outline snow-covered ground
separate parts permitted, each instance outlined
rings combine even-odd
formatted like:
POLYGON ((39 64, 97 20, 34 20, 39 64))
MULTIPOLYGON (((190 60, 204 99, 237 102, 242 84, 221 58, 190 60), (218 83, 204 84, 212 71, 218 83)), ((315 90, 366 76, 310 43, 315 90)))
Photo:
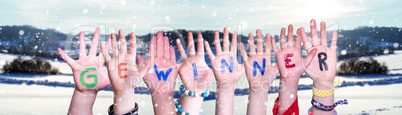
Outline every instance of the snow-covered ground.
MULTIPOLYGON (((0 84, 0 114, 66 114, 71 98, 73 92, 73 88, 54 87, 22 84, 23 85, 0 84)), ((402 113, 402 84, 391 84, 393 85, 373 86, 369 86, 359 87, 361 86, 337 88, 336 91, 336 99, 348 99, 350 104, 337 107, 336 110, 341 114, 359 114, 363 113, 380 114, 398 114, 402 113)), ((72 77, 68 74, 72 74, 70 67, 61 60, 47 59, 54 67, 58 68, 63 73, 67 75, 34 75, 30 77, 5 75, 1 73, 0 77, 12 78, 19 80, 47 81, 69 82, 74 83, 72 77)), ((387 64, 391 74, 402 74, 402 51, 396 51, 395 54, 376 56, 372 58, 379 60, 379 62, 387 64)), ((107 107, 113 103, 113 93, 110 91, 100 91, 98 94, 97 99, 94 105, 94 114, 107 114, 107 107)), ((140 114, 148 114, 153 112, 151 99, 150 95, 142 95, 136 94, 136 101, 140 107, 140 114)), ((312 94, 310 90, 303 90, 298 92, 300 111, 301 114, 307 113, 307 109, 312 105, 310 103, 312 94)), ((242 115, 246 113, 248 95, 243 96, 235 96, 235 113, 242 115)), ((337 76, 336 81, 340 82, 345 81, 372 81, 382 79, 382 77, 364 78, 354 78, 337 76)), ((215 100, 210 100, 208 101, 204 101, 203 106, 204 115, 214 114, 215 108, 215 100)), ((10 62, 20 55, 4 54, 0 52, 0 70, 6 62, 10 62)), ((269 95, 267 113, 270 114, 275 100, 278 94, 274 93, 269 95)), ((237 88, 248 88, 248 83, 246 77, 243 77, 237 85, 237 88)), ((312 84, 311 78, 305 77, 300 80, 299 84, 312 84)), ((279 82, 278 79, 274 81, 273 86, 278 86, 279 82)), ((211 85, 210 90, 214 91, 216 85, 211 85)), ((398 75, 386 77, 388 78, 401 77, 398 75)), ((138 86, 146 87, 144 83, 142 83, 138 86)), ((24 56, 22 57, 31 58, 28 56, 24 56)))

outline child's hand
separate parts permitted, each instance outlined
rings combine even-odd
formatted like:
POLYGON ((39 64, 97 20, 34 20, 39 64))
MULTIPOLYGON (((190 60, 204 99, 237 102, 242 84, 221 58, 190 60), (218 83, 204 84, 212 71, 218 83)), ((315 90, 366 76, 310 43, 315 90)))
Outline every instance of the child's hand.
POLYGON ((118 44, 116 39, 116 35, 113 33, 110 35, 106 43, 107 44, 101 44, 102 54, 104 55, 106 63, 108 70, 109 77, 115 94, 123 94, 127 93, 134 94, 134 90, 135 86, 139 83, 144 76, 150 65, 145 65, 137 66, 136 61, 136 38, 134 33, 130 33, 130 47, 128 55, 127 52, 127 46, 125 36, 123 31, 119 29, 120 53, 119 51, 118 44), (111 58, 109 53, 111 47, 113 51, 113 58, 111 58))
POLYGON ((245 71, 243 65, 238 63, 237 58, 237 36, 236 32, 233 32, 232 37, 232 42, 229 51, 229 33, 227 28, 224 28, 223 41, 223 52, 220 45, 219 34, 218 30, 215 33, 215 41, 216 57, 213 53, 208 42, 205 42, 207 53, 211 61, 211 62, 214 72, 215 77, 218 82, 218 86, 220 86, 226 90, 234 90, 234 86, 238 81, 243 76, 245 71))
POLYGON ((205 61, 204 52, 204 48, 202 35, 200 34, 197 35, 198 45, 197 51, 198 49, 197 55, 194 46, 193 40, 193 36, 191 32, 189 32, 187 37, 188 41, 189 56, 188 58, 186 54, 179 39, 176 40, 177 48, 178 46, 180 56, 182 60, 182 64, 180 65, 179 70, 178 69, 182 81, 186 89, 190 91, 194 91, 200 93, 204 92, 214 79, 213 71, 209 68, 205 61))
POLYGON ((333 86, 333 82, 335 78, 336 71, 337 57, 336 58, 337 32, 333 31, 331 44, 330 47, 328 47, 326 35, 326 26, 325 22, 321 22, 320 26, 321 28, 321 32, 320 36, 321 40, 321 44, 318 38, 316 26, 316 21, 311 19, 310 23, 312 42, 313 40, 313 48, 305 32, 304 28, 301 28, 301 33, 303 40, 304 45, 307 50, 308 53, 312 52, 313 49, 318 49, 317 53, 314 57, 311 64, 306 70, 306 72, 314 82, 314 87, 322 90, 333 89, 334 85, 333 86))
MULTIPOLYGON (((278 69, 276 64, 273 68, 271 62, 271 39, 269 34, 266 34, 265 39, 266 43, 265 44, 265 53, 263 50, 263 44, 261 32, 260 30, 257 30, 257 52, 255 51, 254 40, 252 33, 249 34, 249 45, 250 55, 248 58, 246 51, 245 51, 243 43, 240 43, 240 48, 242 55, 242 57, 244 61, 247 78, 249 82, 250 90, 259 90, 257 91, 263 90, 267 92, 269 88, 270 84, 271 84, 278 74, 278 69)), ((274 38, 273 35, 272 38, 274 38)))
POLYGON ((272 38, 273 49, 276 55, 277 63, 279 68, 280 74, 281 79, 286 79, 298 81, 300 77, 304 72, 304 69, 308 67, 317 51, 316 49, 311 49, 309 53, 305 59, 304 60, 301 56, 301 38, 300 33, 301 33, 300 29, 297 30, 297 34, 295 44, 294 46, 293 41, 293 26, 289 24, 288 31, 288 39, 286 43, 286 36, 285 38, 286 30, 285 28, 281 28, 280 41, 281 50, 279 50, 276 44, 275 39, 276 38, 272 38))
POLYGON ((110 85, 110 82, 108 76, 107 76, 103 66, 104 64, 104 60, 102 55, 96 56, 100 34, 100 30, 98 27, 95 31, 93 39, 90 50, 89 49, 89 54, 88 56, 86 52, 85 41, 85 36, 84 32, 80 32, 79 37, 79 58, 78 60, 74 60, 70 57, 64 53, 64 51, 60 48, 57 49, 61 57, 66 61, 68 65, 72 68, 74 81, 76 85, 76 89, 81 92, 91 91, 92 92, 96 92, 110 85))
POLYGON ((173 95, 173 92, 177 76, 177 66, 176 61, 175 52, 174 48, 169 46, 169 39, 167 36, 163 36, 163 34, 160 30, 155 38, 155 36, 152 38, 149 50, 148 59, 144 62, 141 56, 137 56, 140 66, 143 62, 146 64, 150 64, 150 68, 148 72, 147 71, 144 78, 143 78, 148 87, 151 91, 152 95, 158 94, 158 95, 162 94, 163 95, 173 95))
POLYGON ((118 44, 116 39, 116 35, 113 33, 110 35, 106 43, 107 44, 101 44, 102 53, 105 58, 106 63, 108 70, 109 77, 111 82, 114 93, 114 110, 113 108, 115 114, 122 114, 127 113, 131 111, 135 108, 134 93, 134 89, 139 82, 141 81, 149 67, 149 63, 148 65, 137 66, 136 61, 136 40, 134 32, 130 34, 130 47, 128 55, 127 52, 127 46, 124 32, 121 30, 119 30, 120 52, 119 51, 118 44), (113 51, 113 58, 110 57, 109 53, 111 46, 113 51))
MULTIPOLYGON (((198 52, 196 53, 194 46, 193 40, 193 36, 190 31, 187 36, 188 40, 189 58, 186 54, 179 39, 176 40, 176 44, 178 48, 180 56, 182 60, 182 63, 179 68, 179 72, 180 76, 185 88, 190 91, 200 94, 206 91, 207 88, 211 83, 214 79, 214 75, 212 70, 208 66, 205 61, 204 50, 203 39, 201 34, 197 35, 198 44, 197 46, 198 52)), ((191 114, 199 114, 203 101, 203 97, 199 96, 195 97, 182 94, 181 98, 178 102, 182 106, 183 112, 191 114)))

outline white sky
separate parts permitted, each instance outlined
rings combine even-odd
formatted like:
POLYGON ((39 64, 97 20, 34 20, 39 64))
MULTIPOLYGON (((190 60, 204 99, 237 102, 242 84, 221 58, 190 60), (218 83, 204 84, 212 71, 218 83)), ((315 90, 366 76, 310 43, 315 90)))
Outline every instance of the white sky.
POLYGON ((251 32, 255 33, 256 29, 261 29, 263 33, 268 33, 277 35, 282 27, 287 27, 288 24, 292 24, 297 28, 302 26, 309 29, 309 19, 316 19, 317 22, 326 21, 328 25, 336 24, 328 29, 353 29, 359 26, 373 26, 402 27, 402 1, 398 0, 263 0, 232 0, 228 1, 214 0, 166 0, 162 1, 154 0, 131 1, 125 0, 41 0, 2 0, 0 7, 0 25, 32 25, 39 28, 51 28, 56 29, 64 33, 76 32, 76 28, 88 25, 95 26, 102 25, 106 26, 106 34, 111 32, 116 29, 121 29, 141 35, 151 32, 152 27, 163 27, 165 26, 177 29, 200 30, 216 30, 223 31, 223 27, 229 27, 231 31, 237 31, 245 35, 251 32), (236 28, 240 24, 242 28, 236 28))

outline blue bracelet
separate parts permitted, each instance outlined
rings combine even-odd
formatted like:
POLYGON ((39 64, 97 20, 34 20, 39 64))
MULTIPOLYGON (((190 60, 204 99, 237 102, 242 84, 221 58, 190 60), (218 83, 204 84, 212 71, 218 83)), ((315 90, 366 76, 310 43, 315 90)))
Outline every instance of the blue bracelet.
POLYGON ((177 109, 180 114, 181 112, 181 115, 189 115, 189 113, 184 112, 180 105, 179 105, 177 101, 175 101, 175 106, 177 109))
POLYGON ((181 92, 185 94, 186 95, 197 97, 204 97, 204 98, 209 96, 210 92, 206 90, 205 92, 201 93, 196 93, 192 91, 186 90, 184 87, 184 85, 181 85, 180 88, 181 92))

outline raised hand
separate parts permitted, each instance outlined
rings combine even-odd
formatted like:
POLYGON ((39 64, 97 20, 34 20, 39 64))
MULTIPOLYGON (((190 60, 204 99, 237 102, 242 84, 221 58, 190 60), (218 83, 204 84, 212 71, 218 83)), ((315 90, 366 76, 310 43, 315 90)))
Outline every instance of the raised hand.
POLYGON ((116 35, 113 33, 110 35, 106 43, 107 44, 101 44, 102 53, 105 58, 106 63, 108 70, 109 78, 111 82, 114 93, 114 110, 115 114, 123 114, 129 112, 135 108, 134 95, 134 89, 139 82, 141 81, 149 67, 149 65, 137 66, 136 61, 136 38, 134 33, 130 33, 130 47, 128 55, 127 52, 127 46, 125 36, 123 31, 119 29, 120 52, 119 51, 118 44, 116 39, 116 35), (111 46, 113 50, 113 58, 110 57, 109 53, 111 46))
POLYGON ((74 60, 70 57, 64 53, 64 51, 60 48, 57 49, 60 55, 67 63, 71 68, 73 72, 73 76, 75 84, 75 89, 72 100, 70 105, 69 114, 92 114, 92 105, 95 100, 97 92, 102 89, 110 85, 110 82, 108 77, 103 66, 104 64, 104 60, 102 55, 96 56, 97 52, 99 39, 100 35, 100 30, 98 27, 95 31, 91 47, 89 51, 89 56, 86 52, 85 41, 85 36, 84 32, 80 32, 79 37, 79 60, 74 60), (82 100, 89 100, 84 103, 83 104, 82 100))
POLYGON ((233 111, 234 91, 235 85, 244 74, 245 70, 244 69, 244 65, 239 64, 237 60, 237 36, 236 32, 233 32, 232 37, 232 41, 231 46, 229 51, 229 33, 227 28, 224 28, 223 41, 223 52, 220 45, 219 34, 218 30, 215 33, 215 39, 216 57, 213 53, 208 42, 205 42, 206 51, 211 61, 212 66, 214 71, 214 75, 217 81, 217 93, 216 110, 215 108, 216 114, 223 114, 234 115, 233 111))
POLYGON ((298 82, 305 69, 308 67, 317 51, 316 49, 311 50, 305 59, 302 58, 301 53, 301 30, 298 28, 297 33, 295 44, 293 43, 294 39, 293 34, 293 26, 289 25, 288 29, 287 44, 286 43, 286 28, 281 28, 280 41, 281 50, 279 50, 277 46, 274 38, 272 38, 272 42, 274 51, 276 55, 277 62, 280 74, 280 78, 279 97, 277 101, 277 106, 275 106, 274 111, 276 109, 277 114, 289 114, 285 112, 289 107, 295 103, 297 104, 297 96, 298 82), (282 108, 278 110, 277 108, 282 108))
POLYGON ((312 61, 310 66, 306 69, 306 72, 311 79, 313 79, 314 83, 314 87, 322 89, 322 90, 333 89, 334 85, 333 84, 335 78, 336 70, 337 59, 336 55, 337 33, 336 31, 333 31, 331 44, 330 47, 328 47, 326 35, 326 26, 325 22, 321 22, 320 24, 321 32, 320 36, 321 40, 321 44, 319 41, 317 33, 316 22, 315 20, 311 20, 310 23, 312 42, 313 40, 313 47, 311 44, 305 32, 304 28, 301 28, 301 32, 303 40, 303 43, 308 53, 312 51, 313 49, 317 49, 318 50, 312 61))
MULTIPOLYGON (((334 81, 336 72, 337 56, 336 57, 337 32, 333 30, 331 45, 328 47, 326 35, 326 26, 325 22, 321 22, 320 26, 321 28, 321 32, 320 36, 321 40, 321 44, 320 44, 317 33, 316 24, 316 20, 311 20, 310 23, 312 42, 313 40, 313 47, 311 44, 305 32, 304 28, 301 28, 301 32, 303 40, 304 45, 307 52, 312 52, 312 49, 317 49, 318 51, 314 57, 310 66, 305 70, 308 75, 313 81, 313 87, 318 90, 334 90, 334 81)), ((334 95, 326 97, 320 97, 313 94, 313 99, 325 105, 330 105, 334 104, 334 95)), ((312 111, 313 114, 321 114, 319 115, 328 114, 333 114, 333 111, 323 111, 313 108, 312 111)))
POLYGON ((268 34, 266 34, 265 39, 266 43, 265 44, 265 51, 264 51, 262 38, 262 34, 260 30, 257 30, 257 39, 256 37, 257 45, 257 53, 255 50, 254 41, 254 37, 251 32, 249 35, 249 48, 250 56, 248 57, 244 47, 243 43, 240 43, 240 49, 244 63, 246 73, 250 88, 249 93, 249 101, 247 110, 247 114, 266 114, 266 105, 268 94, 269 86, 274 80, 278 74, 278 69, 276 64, 273 68, 271 64, 271 36, 268 34))
POLYGON ((228 90, 233 90, 235 83, 243 76, 245 71, 243 65, 239 64, 237 60, 237 33, 233 31, 232 38, 232 42, 229 51, 229 32, 227 28, 224 28, 223 43, 223 52, 220 45, 219 34, 218 30, 215 33, 214 38, 216 53, 216 57, 211 50, 209 43, 205 41, 206 50, 211 62, 214 72, 216 80, 220 83, 224 83, 226 85, 230 85, 232 89, 225 89, 228 90))
POLYGON ((155 104, 159 105, 154 107, 155 114, 162 114, 171 113, 175 112, 175 108, 173 100, 173 92, 176 81, 177 75, 178 75, 176 62, 175 51, 173 47, 169 47, 169 39, 167 36, 163 36, 163 34, 160 30, 155 38, 155 36, 151 39, 151 43, 149 47, 149 52, 147 60, 144 62, 141 56, 137 54, 138 63, 141 65, 143 62, 145 65, 150 64, 151 66, 143 79, 147 86, 151 91, 152 98, 154 106, 155 104))
MULTIPOLYGON (((203 39, 201 34, 199 33, 197 36, 198 45, 197 49, 197 53, 196 54, 195 47, 193 41, 193 34, 189 31, 187 36, 188 40, 189 56, 188 58, 186 54, 179 39, 176 40, 176 42, 182 62, 179 67, 179 71, 180 77, 186 89, 190 91, 193 91, 200 94, 203 92, 205 92, 207 88, 211 83, 214 79, 214 75, 212 69, 210 69, 205 61, 203 39)), ((181 104, 183 110, 187 113, 194 114, 199 114, 203 99, 202 97, 193 97, 185 95, 182 95, 181 101, 178 102, 181 104)))
POLYGON ((200 93, 205 91, 206 89, 214 79, 214 75, 212 69, 210 69, 205 61, 204 52, 204 48, 202 35, 200 34, 197 35, 198 44, 197 47, 198 45, 197 51, 198 49, 197 55, 194 47, 193 38, 193 34, 189 31, 188 36, 189 57, 188 58, 180 42, 180 39, 177 39, 176 42, 182 62, 180 65, 179 69, 179 73, 183 83, 186 89, 191 91, 200 92, 200 93))
POLYGON ((301 30, 299 29, 297 30, 297 34, 295 44, 293 43, 294 39, 293 34, 293 26, 289 25, 288 29, 287 44, 286 43, 286 29, 284 28, 281 29, 280 39, 280 43, 281 49, 279 50, 277 44, 276 46, 275 38, 272 38, 271 41, 273 45, 273 49, 275 53, 280 74, 282 80, 283 79, 293 79, 298 81, 300 77, 304 72, 304 70, 308 67, 312 60, 314 55, 316 52, 316 50, 312 49, 311 50, 308 54, 306 58, 304 60, 301 56, 301 34, 300 36, 301 30))

